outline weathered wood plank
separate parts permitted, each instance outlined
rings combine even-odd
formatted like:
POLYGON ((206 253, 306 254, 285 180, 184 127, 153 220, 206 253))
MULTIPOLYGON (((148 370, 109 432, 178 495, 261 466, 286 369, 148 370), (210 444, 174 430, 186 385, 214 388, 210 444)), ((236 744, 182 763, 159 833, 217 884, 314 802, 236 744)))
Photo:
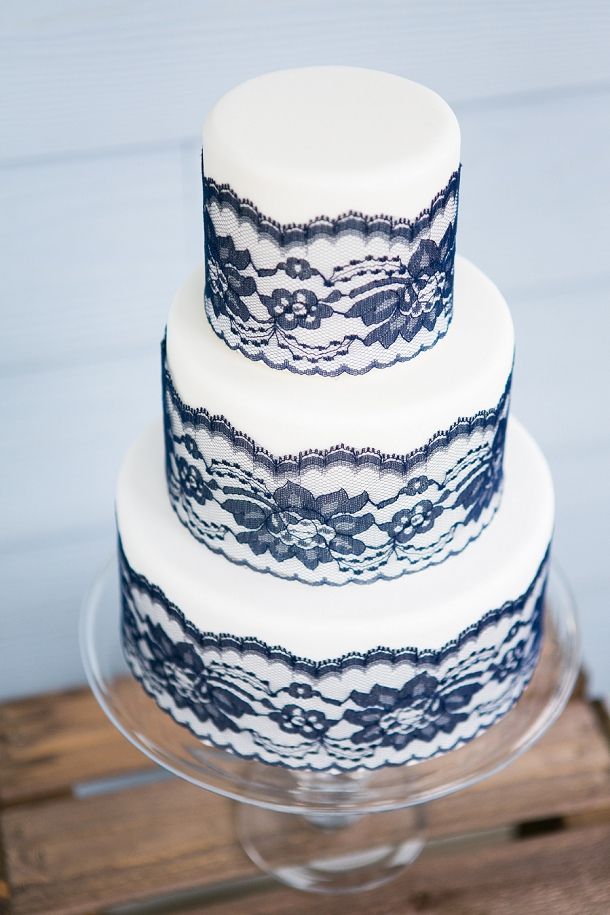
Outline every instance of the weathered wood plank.
POLYGON ((79 691, 50 694, 0 705, 0 803, 11 803, 68 792, 73 783, 142 770, 151 765, 145 756, 133 747, 110 723, 88 689, 79 691))
MULTIPOLYGON (((67 792, 73 784, 147 769, 152 764, 120 735, 101 710, 91 692, 85 688, 71 691, 51 693, 0 704, 0 804, 46 797, 67 792)), ((606 771, 607 748, 598 721, 583 696, 581 685, 560 720, 537 746, 495 779, 544 778, 548 769, 546 761, 550 747, 554 760, 553 769, 556 776, 606 771)), ((133 680, 125 688, 140 690, 139 685, 133 680)))
MULTIPOLYGON (((13 889, 15 913, 81 912, 88 908, 144 898, 171 891, 202 887, 253 875, 254 869, 244 856, 234 835, 229 802, 178 780, 80 800, 71 798, 6 809, 2 819, 10 882, 13 889)), ((508 825, 523 821, 610 807, 610 757, 607 744, 588 705, 577 699, 535 748, 502 773, 470 789, 428 806, 428 835, 437 837, 508 825)))
POLYGON ((251 915, 307 915, 314 911, 319 915, 339 915, 347 910, 353 915, 368 915, 372 911, 389 915, 413 915, 424 912, 428 915, 514 915, 521 912, 530 915, 572 915, 579 912, 588 915, 606 915, 610 909, 610 825, 595 828, 554 833, 543 837, 473 850, 453 851, 444 849, 440 852, 426 854, 395 881, 380 889, 350 897, 346 907, 346 898, 328 897, 311 898, 295 891, 275 889, 251 894, 247 898, 190 908, 189 912, 214 915, 238 915, 246 911, 251 915))
POLYGON ((431 834, 439 836, 512 824, 522 821, 548 818, 593 809, 610 809, 610 749, 589 704, 580 700, 570 703, 556 724, 533 748, 514 763, 491 778, 481 782, 465 791, 454 794, 428 805, 427 812, 428 827, 431 834))
MULTIPOLYGON (((73 784, 148 768, 152 764, 122 737, 101 710, 89 688, 43 694, 0 704, 0 804, 42 798, 67 792, 73 784)), ((606 748, 596 720, 584 699, 582 683, 573 695, 571 705, 545 738, 541 750, 539 745, 517 763, 517 767, 526 767, 534 773, 545 772, 544 745, 552 745, 554 757, 568 756, 567 770, 582 771, 583 765, 579 755, 584 744, 586 751, 585 765, 591 773, 604 769, 606 748)), ((135 680, 128 680, 124 687, 138 692, 141 688, 135 680)))
POLYGON ((151 897, 164 893, 227 881, 255 873, 255 868, 245 857, 235 839, 230 804, 218 796, 209 795, 187 783, 177 780, 83 800, 72 799, 6 809, 2 818, 15 915, 34 913, 80 913, 88 909, 151 897))
POLYGON ((11 893, 6 872, 6 864, 4 850, 2 843, 2 836, 0 831, 0 915, 10 915, 10 907, 11 893))

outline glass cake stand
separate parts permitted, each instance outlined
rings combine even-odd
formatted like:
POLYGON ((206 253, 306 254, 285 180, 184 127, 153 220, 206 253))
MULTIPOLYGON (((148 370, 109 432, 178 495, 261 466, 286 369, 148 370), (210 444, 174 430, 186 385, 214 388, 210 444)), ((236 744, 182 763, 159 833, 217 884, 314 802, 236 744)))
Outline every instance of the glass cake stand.
POLYGON ((236 806, 237 833, 247 854, 259 867, 286 884, 302 890, 332 893, 355 891, 374 887, 394 877, 418 856, 425 843, 425 804, 463 789, 501 770, 534 744, 560 715, 572 692, 579 669, 580 645, 574 602, 563 578, 553 569, 547 590, 543 651, 534 676, 519 702, 503 719, 468 744, 439 757, 412 765, 337 774, 296 771, 244 759, 205 744, 158 707, 129 673, 121 648, 118 574, 115 561, 98 577, 83 605, 80 634, 82 655, 89 683, 102 709, 128 740, 160 766, 195 785, 239 802, 236 806))

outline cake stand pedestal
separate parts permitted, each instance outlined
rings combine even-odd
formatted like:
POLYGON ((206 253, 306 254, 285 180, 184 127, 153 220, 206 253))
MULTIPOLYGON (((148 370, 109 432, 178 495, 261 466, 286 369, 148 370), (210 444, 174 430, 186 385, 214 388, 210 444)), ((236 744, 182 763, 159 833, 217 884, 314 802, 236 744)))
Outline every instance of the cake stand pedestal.
POLYGON ((425 804, 470 786, 504 768, 535 743, 559 716, 573 691, 580 663, 579 635, 573 599, 558 572, 552 569, 546 598, 544 648, 534 676, 520 701, 503 719, 467 745, 435 759, 413 765, 337 774, 296 771, 238 758, 228 752, 208 746, 162 711, 130 674, 121 649, 118 575, 114 561, 95 583, 85 601, 81 619, 81 649, 88 681, 102 709, 129 741, 160 766, 199 787, 232 798, 236 804, 236 828, 245 851, 258 866, 286 884, 302 890, 332 893, 356 891, 380 885, 395 876, 418 856, 426 841, 425 804))

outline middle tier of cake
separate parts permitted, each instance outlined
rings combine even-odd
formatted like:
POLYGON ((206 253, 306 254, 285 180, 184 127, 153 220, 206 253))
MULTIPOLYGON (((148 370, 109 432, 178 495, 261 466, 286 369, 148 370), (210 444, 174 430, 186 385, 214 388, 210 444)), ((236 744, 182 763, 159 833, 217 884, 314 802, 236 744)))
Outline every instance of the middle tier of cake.
POLYGON ((491 521, 500 504, 504 447, 514 345, 512 323, 505 302, 493 284, 468 262, 457 260, 454 318, 449 335, 419 359, 362 375, 325 378, 278 371, 234 353, 212 331, 203 312, 201 271, 179 292, 170 311, 163 367, 168 489, 176 515, 196 540, 235 562, 312 584, 335 584, 397 577, 441 562, 465 549, 491 521))
POLYGON ((224 417, 237 429, 274 455, 294 455, 314 449, 329 449, 341 442, 353 448, 367 448, 390 454, 404 455, 422 446, 442 430, 448 430, 457 420, 496 407, 506 389, 511 374, 514 351, 514 332, 509 310, 498 288, 473 264, 458 256, 456 263, 453 322, 445 338, 414 360, 359 375, 344 374, 336 377, 305 376, 271 368, 230 349, 213 331, 204 312, 203 269, 197 270, 180 290, 172 303, 167 326, 167 361, 173 384, 181 400, 193 408, 204 408, 211 415, 224 417))
POLYGON ((350 582, 342 588, 309 586, 227 563, 224 557, 202 547, 185 529, 172 512, 164 477, 162 432, 157 424, 140 437, 126 458, 118 481, 116 511, 119 532, 126 556, 133 569, 161 588, 166 597, 183 611, 199 632, 227 633, 239 637, 254 637, 314 661, 338 657, 348 652, 365 652, 378 645, 394 648, 438 649, 480 620, 487 613, 524 594, 534 579, 551 540, 554 514, 553 488, 548 466, 538 446, 514 418, 509 423, 504 497, 493 523, 466 551, 446 562, 401 578, 364 585, 350 582))

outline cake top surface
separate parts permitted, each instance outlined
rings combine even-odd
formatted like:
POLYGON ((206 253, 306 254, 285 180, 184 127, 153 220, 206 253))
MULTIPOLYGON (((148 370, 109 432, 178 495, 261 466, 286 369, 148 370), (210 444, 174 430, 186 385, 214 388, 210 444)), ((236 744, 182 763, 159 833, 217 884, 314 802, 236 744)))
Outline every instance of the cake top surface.
POLYGON ((367 69, 332 66, 277 71, 245 82, 224 95, 210 112, 202 131, 205 176, 231 187, 237 195, 254 203, 265 215, 282 223, 304 222, 319 216, 334 216, 350 211, 412 219, 428 207, 459 165, 460 134, 457 119, 447 104, 432 90, 398 76, 367 69))

